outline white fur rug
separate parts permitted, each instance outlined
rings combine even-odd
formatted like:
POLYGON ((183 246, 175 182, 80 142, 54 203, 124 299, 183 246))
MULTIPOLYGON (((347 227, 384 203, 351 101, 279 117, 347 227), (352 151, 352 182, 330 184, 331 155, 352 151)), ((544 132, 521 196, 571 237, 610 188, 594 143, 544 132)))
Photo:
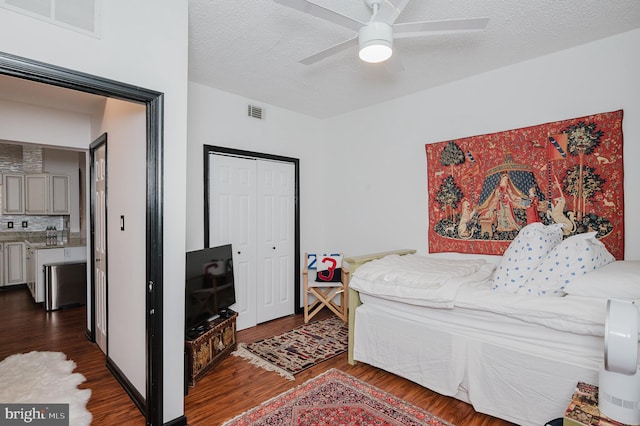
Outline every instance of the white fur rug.
POLYGON ((0 362, 0 402, 7 403, 36 403, 40 404, 53 403, 69 403, 69 426, 79 426, 90 425, 92 418, 91 413, 86 409, 86 405, 91 395, 91 389, 78 389, 77 386, 87 380, 81 373, 71 373, 76 367, 76 362, 66 359, 66 354, 59 352, 42 352, 34 351, 29 353, 11 355, 0 362))

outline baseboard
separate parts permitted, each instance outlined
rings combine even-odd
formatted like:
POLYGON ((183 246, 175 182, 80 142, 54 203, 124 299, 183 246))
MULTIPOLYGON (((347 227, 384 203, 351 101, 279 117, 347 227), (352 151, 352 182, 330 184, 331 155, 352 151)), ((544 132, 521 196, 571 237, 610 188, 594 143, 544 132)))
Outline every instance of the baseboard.
POLYGON ((187 419, 184 415, 168 422, 164 423, 164 426, 188 426, 187 419))
POLYGON ((106 366, 108 370, 112 373, 115 378, 120 384, 146 419, 147 410, 146 409, 146 401, 143 397, 122 372, 113 361, 112 359, 107 356, 106 361, 106 366))
POLYGON ((95 343, 94 333, 89 329, 86 329, 85 332, 85 336, 89 342, 94 343, 95 343))
POLYGON ((0 290, 1 292, 8 291, 21 290, 19 289, 27 288, 27 284, 16 284, 14 285, 0 286, 0 290))

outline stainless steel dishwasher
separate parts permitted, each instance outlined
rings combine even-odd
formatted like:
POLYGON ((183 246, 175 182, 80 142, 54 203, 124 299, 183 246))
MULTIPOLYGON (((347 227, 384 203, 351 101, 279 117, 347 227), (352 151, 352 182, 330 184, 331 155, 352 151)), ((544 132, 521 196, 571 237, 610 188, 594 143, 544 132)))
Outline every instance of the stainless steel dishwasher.
POLYGON ((86 289, 87 285, 86 276, 86 262, 78 262, 74 263, 57 263, 44 265, 45 289, 45 294, 44 307, 46 311, 50 311, 60 309, 66 307, 84 305, 86 302, 86 289))

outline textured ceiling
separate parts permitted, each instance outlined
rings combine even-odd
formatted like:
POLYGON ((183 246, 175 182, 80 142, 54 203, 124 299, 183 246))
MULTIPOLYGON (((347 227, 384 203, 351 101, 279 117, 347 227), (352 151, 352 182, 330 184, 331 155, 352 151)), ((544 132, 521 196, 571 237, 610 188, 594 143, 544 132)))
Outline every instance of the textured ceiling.
MULTIPOLYGON (((385 64, 366 64, 357 59, 357 48, 351 48, 311 65, 299 64, 299 60, 353 37, 353 31, 268 0, 189 0, 189 80, 240 95, 251 99, 320 118, 326 118, 480 73, 583 44, 640 27, 640 0, 478 0, 474 1, 434 0, 411 0, 396 22, 403 22, 482 17, 491 18, 485 31, 460 34, 440 35, 394 40, 394 58, 400 60, 405 70, 392 72, 385 64)), ((363 22, 369 21, 370 11, 363 0, 313 0, 318 4, 363 22)), ((400 0, 385 0, 384 8, 389 9, 388 1, 397 4, 400 0)))

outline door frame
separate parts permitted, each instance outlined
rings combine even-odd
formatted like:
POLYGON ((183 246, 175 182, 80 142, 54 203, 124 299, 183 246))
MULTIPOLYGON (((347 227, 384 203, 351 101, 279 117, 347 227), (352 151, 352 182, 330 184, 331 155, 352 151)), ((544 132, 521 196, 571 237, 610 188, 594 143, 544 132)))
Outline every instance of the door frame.
POLYGON ((146 283, 145 319, 146 377, 146 397, 143 401, 117 369, 109 368, 145 416, 147 425, 163 425, 163 231, 162 211, 163 207, 163 140, 164 94, 159 92, 22 57, 0 52, 0 74, 36 82, 146 105, 146 283))
POLYGON ((209 167, 209 154, 215 154, 226 155, 251 159, 260 159, 291 163, 294 165, 294 175, 295 179, 294 188, 294 284, 294 311, 297 315, 302 312, 302 308, 300 304, 301 288, 300 290, 300 202, 299 179, 299 159, 295 158, 263 153, 209 145, 204 145, 203 148, 204 173, 203 177, 204 181, 204 248, 209 247, 210 241, 209 242, 210 225, 209 220, 210 208, 209 201, 210 197, 209 176, 210 172, 209 167))

